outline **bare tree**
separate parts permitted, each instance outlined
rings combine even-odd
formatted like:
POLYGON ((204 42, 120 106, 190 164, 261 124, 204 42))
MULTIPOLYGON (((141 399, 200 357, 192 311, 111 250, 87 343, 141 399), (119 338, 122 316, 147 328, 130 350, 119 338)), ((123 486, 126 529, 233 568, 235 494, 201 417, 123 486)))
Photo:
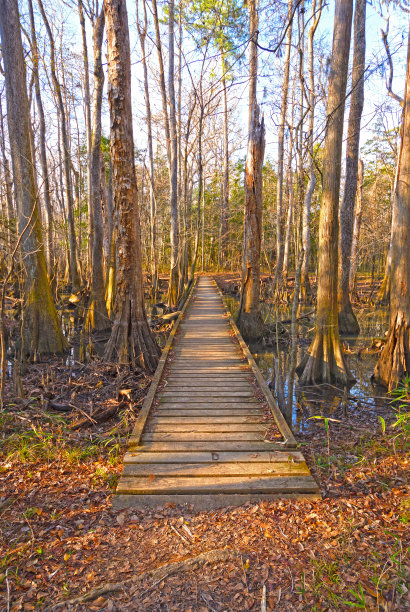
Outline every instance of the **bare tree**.
POLYGON ((237 318, 238 327, 247 341, 261 337, 264 327, 260 311, 259 297, 260 293, 260 256, 262 236, 262 174, 265 146, 265 131, 264 118, 259 119, 259 109, 256 97, 257 67, 257 39, 258 17, 256 0, 250 0, 249 4, 251 45, 249 62, 250 70, 250 122, 249 137, 245 171, 245 206, 243 268, 243 279, 239 311, 237 318))
MULTIPOLYGON (((85 323, 86 328, 98 330, 104 330, 110 328, 105 298, 105 290, 103 256, 103 223, 100 186, 101 180, 101 115, 104 74, 102 64, 102 47, 104 28, 104 12, 102 8, 100 13, 93 17, 93 45, 94 67, 94 87, 92 107, 92 128, 90 158, 90 186, 89 190, 93 232, 92 247, 91 287, 90 300, 85 323)), ((96 8, 98 12, 98 2, 96 8)))
POLYGON ((354 46, 351 101, 349 117, 346 154, 346 173, 344 194, 340 212, 341 252, 341 275, 338 294, 339 312, 339 328, 341 334, 358 334, 360 330, 358 322, 351 305, 349 280, 350 274, 355 200, 357 188, 359 153, 360 131, 361 118, 364 104, 364 80, 366 40, 365 36, 366 14, 366 0, 356 0, 354 20, 354 46))
POLYGON ((128 20, 125 0, 105 0, 104 9, 107 37, 108 89, 111 123, 111 135, 110 146, 113 169, 113 196, 115 208, 118 212, 118 230, 117 234, 118 256, 117 279, 113 329, 105 351, 105 358, 109 360, 115 359, 122 363, 130 363, 153 371, 157 365, 159 350, 152 336, 145 314, 143 282, 139 210, 137 202, 138 195, 135 171, 131 100, 131 71, 128 20))
POLYGON ((38 206, 38 197, 35 180, 31 136, 31 120, 26 85, 26 74, 17 0, 0 0, 0 27, 3 58, 5 71, 8 125, 13 165, 15 195, 17 206, 20 247, 25 277, 25 292, 23 334, 24 350, 31 353, 60 353, 66 348, 66 344, 53 300, 46 265, 38 206))
POLYGON ((277 178, 277 210, 276 233, 276 244, 277 258, 275 278, 275 286, 277 287, 282 277, 284 252, 283 217, 284 165, 285 135, 286 117, 287 113, 290 65, 290 60, 292 41, 292 22, 293 0, 288 0, 287 28, 287 32, 284 63, 284 68, 282 85, 280 117, 278 135, 278 155, 277 178))
POLYGON ((374 377, 377 381, 390 389, 395 388, 402 379, 410 373, 410 259, 409 254, 410 232, 410 26, 409 31, 406 80, 403 113, 401 146, 399 156, 399 166, 398 179, 395 187, 394 200, 392 241, 391 250, 391 272, 392 276, 390 306, 390 325, 387 340, 375 368, 374 377))
POLYGON ((324 154, 323 191, 320 215, 319 234, 319 255, 317 304, 315 336, 307 354, 297 369, 301 384, 313 384, 323 382, 337 382, 345 385, 352 379, 346 365, 340 342, 338 323, 337 297, 339 212, 339 198, 343 133, 343 125, 352 17, 352 0, 336 0, 335 9, 332 58, 329 81, 327 107, 327 124, 324 154))
POLYGON ((323 1, 319 0, 319 6, 316 5, 316 0, 312 0, 312 7, 311 11, 312 19, 308 35, 308 81, 309 85, 308 100, 308 115, 309 119, 308 138, 307 146, 309 159, 308 172, 308 182, 303 204, 302 237, 302 246, 305 255, 303 260, 301 272, 301 295, 302 301, 309 301, 311 297, 311 290, 309 278, 310 250, 311 203, 316 183, 316 178, 314 166, 314 118, 316 99, 314 65, 314 37, 321 17, 323 1))
POLYGON ((70 257, 69 261, 72 290, 74 291, 78 289, 80 285, 78 262, 77 245, 74 220, 74 201, 71 171, 71 159, 66 107, 63 99, 62 88, 57 76, 55 50, 55 42, 49 21, 45 12, 42 0, 38 0, 40 11, 45 25, 50 45, 50 68, 54 91, 57 101, 60 119, 60 123, 63 146, 63 156, 64 168, 65 188, 67 200, 67 215, 69 238, 69 251, 70 257))

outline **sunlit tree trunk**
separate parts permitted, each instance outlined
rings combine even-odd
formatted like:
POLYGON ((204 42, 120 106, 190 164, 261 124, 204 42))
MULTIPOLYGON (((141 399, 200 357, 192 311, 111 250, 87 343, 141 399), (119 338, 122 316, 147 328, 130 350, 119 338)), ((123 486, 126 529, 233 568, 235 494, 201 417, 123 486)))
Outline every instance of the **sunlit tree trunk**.
POLYGON ((364 86, 365 52, 366 40, 365 36, 366 16, 366 0, 356 0, 354 20, 354 49, 352 79, 352 88, 346 151, 346 172, 344 194, 340 212, 341 248, 341 275, 338 295, 339 313, 339 328, 341 334, 358 334, 360 330, 358 322, 351 305, 349 281, 351 262, 355 200, 357 187, 357 182, 359 155, 360 129, 361 119, 364 103, 364 86))
POLYGON ((229 198, 229 138, 228 133, 229 123, 228 108, 226 72, 227 68, 223 53, 222 54, 222 77, 223 99, 223 143, 224 147, 223 154, 223 180, 222 197, 221 220, 221 265, 224 266, 227 258, 228 230, 229 198))
POLYGON ((293 0, 288 0, 288 12, 287 19, 288 25, 286 41, 282 87, 282 91, 278 138, 278 155, 277 178, 276 211, 277 216, 276 231, 276 239, 277 261, 275 277, 275 286, 277 287, 282 277, 284 250, 283 219, 283 197, 284 175, 284 153, 285 131, 288 100, 289 79, 290 69, 290 59, 292 40, 292 26, 291 19, 293 7, 293 0))
POLYGON ((92 125, 90 171, 90 202, 92 214, 93 237, 92 244, 92 267, 89 272, 91 277, 91 288, 89 305, 85 323, 85 328, 98 331, 108 329, 110 325, 105 298, 105 290, 103 256, 103 236, 104 232, 102 212, 101 193, 101 135, 102 131, 101 120, 102 97, 103 93, 104 75, 102 64, 102 47, 104 28, 104 14, 103 9, 93 24, 94 86, 92 109, 92 125))
POLYGON ((170 273, 168 295, 168 303, 171 307, 175 307, 178 302, 178 291, 179 287, 178 278, 178 256, 179 244, 178 221, 178 144, 177 136, 176 117, 175 83, 174 66, 174 0, 169 0, 169 49, 168 72, 169 115, 170 137, 170 201, 171 221, 170 236, 171 250, 170 273))
POLYGON ((326 113, 327 119, 323 167, 323 191, 320 215, 319 234, 318 287, 315 336, 306 356, 298 367, 301 384, 312 384, 324 382, 346 384, 352 379, 346 365, 340 342, 338 323, 337 292, 338 269, 339 199, 343 134, 343 125, 352 18, 352 0, 336 0, 335 9, 332 57, 328 89, 328 97, 326 113))
MULTIPOLYGON (((389 305, 390 301, 391 283, 391 259, 392 245, 394 226, 394 218, 395 208, 394 204, 395 200, 395 196, 400 167, 400 159, 398 155, 397 158, 396 167, 391 199, 392 203, 392 214, 390 232, 390 239, 386 258, 384 275, 376 300, 376 304, 385 305, 389 305)), ((375 183, 377 185, 377 178, 375 183)))
POLYGON ((39 353, 60 353, 66 348, 66 344, 53 300, 47 270, 38 207, 38 195, 36 191, 30 133, 31 129, 29 103, 26 86, 26 74, 17 0, 0 0, 0 32, 6 84, 7 114, 13 166, 14 184, 18 215, 18 230, 20 237, 20 246, 24 271, 25 289, 23 334, 24 350, 32 354, 39 353))
POLYGON ((245 215, 246 237, 246 266, 244 280, 241 293, 240 307, 237 320, 238 327, 245 339, 249 341, 262 337, 264 326, 260 311, 260 256, 262 236, 262 173, 265 145, 265 134, 264 117, 259 121, 259 108, 255 100, 254 108, 249 139, 245 170, 245 215))
POLYGON ((304 251, 304 257, 301 272, 301 300, 305 302, 311 300, 311 288, 309 279, 310 247, 311 203, 316 183, 316 178, 314 168, 314 116, 316 99, 315 86, 314 61, 314 36, 321 16, 322 8, 322 0, 319 0, 319 6, 316 5, 316 0, 313 0, 311 9, 312 21, 308 36, 308 73, 309 91, 308 98, 309 108, 308 115, 309 119, 308 138, 308 153, 309 157, 308 172, 308 182, 303 205, 302 238, 302 247, 304 251))
POLYGON ((244 244, 242 259, 243 273, 240 303, 237 321, 239 329, 247 341, 261 337, 264 326, 260 311, 259 299, 260 295, 260 257, 262 237, 262 174, 265 146, 265 131, 264 118, 259 119, 259 108, 256 95, 257 71, 257 41, 258 23, 257 0, 251 0, 248 4, 251 42, 249 62, 250 78, 250 90, 249 95, 250 113, 249 136, 245 172, 245 185, 244 244))
POLYGON ((402 135, 399 157, 399 171, 395 190, 392 229, 391 262, 390 325, 387 340, 375 368, 374 377, 376 381, 391 389, 396 387, 405 376, 410 374, 410 259, 409 255, 410 233, 410 27, 409 29, 406 84, 403 112, 402 135))
POLYGON ((7 213, 7 244, 10 250, 12 249, 13 236, 12 236, 15 219, 15 215, 13 203, 13 182, 10 170, 9 160, 6 154, 5 136, 4 129, 4 124, 1 100, 1 95, 0 97, 0 113, 1 135, 1 145, 3 169, 4 176, 7 213))
POLYGON ((47 159, 46 148, 46 130, 44 110, 42 100, 39 73, 39 58, 37 41, 32 0, 29 0, 28 5, 30 18, 31 34, 31 41, 34 85, 39 121, 40 160, 42 173, 42 180, 43 184, 42 189, 44 197, 44 202, 46 214, 46 255, 47 265, 50 276, 54 275, 53 264, 53 220, 47 159))
POLYGON ((111 124, 110 150, 113 169, 113 195, 114 205, 118 213, 118 225, 117 236, 118 258, 116 292, 114 312, 114 324, 105 352, 106 359, 139 366, 152 371, 156 368, 159 355, 159 350, 152 336, 145 314, 140 227, 137 186, 135 171, 131 97, 131 71, 128 20, 125 0, 105 0, 104 8, 107 37, 108 90, 111 124))
POLYGON ((288 205, 286 227, 285 242, 284 249, 283 272, 283 281, 286 286, 288 276, 289 264, 290 247, 291 239, 291 232, 293 213, 294 204, 293 181, 293 173, 291 165, 288 169, 288 205))
POLYGON ((85 118, 86 143, 87 147, 87 194, 88 216, 88 235, 87 250, 88 278, 92 273, 92 266, 93 234, 94 230, 93 225, 92 196, 91 160, 92 154, 91 149, 92 145, 91 108, 91 102, 89 76, 89 66, 86 30, 83 4, 83 0, 78 0, 78 9, 82 38, 83 61, 84 71, 83 79, 84 83, 84 96, 85 118))
POLYGON ((352 295, 355 291, 356 274, 358 266, 359 250, 359 243, 362 217, 363 207, 363 190, 364 168, 363 160, 359 160, 358 169, 357 186, 355 204, 352 247, 351 256, 351 262, 349 280, 349 288, 352 295))
POLYGON ((148 71, 145 45, 147 34, 148 24, 146 4, 146 0, 143 0, 143 8, 144 20, 141 24, 139 17, 139 2, 137 0, 136 4, 137 14, 137 26, 139 35, 141 50, 141 58, 144 76, 144 92, 146 112, 147 133, 148 155, 148 171, 150 175, 149 181, 150 193, 150 231, 151 235, 150 248, 151 269, 152 281, 151 280, 153 298, 156 299, 157 285, 157 274, 156 237, 156 205, 154 188, 154 163, 153 152, 152 123, 151 108, 149 88, 148 71))

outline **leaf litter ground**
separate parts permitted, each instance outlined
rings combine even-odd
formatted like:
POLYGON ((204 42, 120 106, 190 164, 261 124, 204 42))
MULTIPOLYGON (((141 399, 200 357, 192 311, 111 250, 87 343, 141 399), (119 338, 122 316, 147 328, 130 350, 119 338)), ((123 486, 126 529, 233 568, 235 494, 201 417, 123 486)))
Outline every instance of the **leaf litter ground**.
POLYGON ((194 512, 190 506, 176 507, 171 503, 152 511, 116 511, 110 506, 128 437, 151 380, 141 372, 126 372, 99 362, 68 365, 55 361, 29 365, 23 380, 25 400, 9 400, 1 414, 1 489, 0 506, 1 526, 0 610, 179 610, 183 611, 262 610, 266 599, 266 610, 409 610, 408 585, 408 503, 407 489, 408 461, 403 438, 393 445, 393 412, 387 401, 377 414, 348 409, 342 422, 330 423, 330 448, 323 423, 318 422, 298 440, 311 470, 324 495, 322 501, 291 500, 254 504, 208 512, 194 512), (387 430, 382 433, 377 416, 383 416, 387 430), (68 603, 90 594, 83 603, 68 603))

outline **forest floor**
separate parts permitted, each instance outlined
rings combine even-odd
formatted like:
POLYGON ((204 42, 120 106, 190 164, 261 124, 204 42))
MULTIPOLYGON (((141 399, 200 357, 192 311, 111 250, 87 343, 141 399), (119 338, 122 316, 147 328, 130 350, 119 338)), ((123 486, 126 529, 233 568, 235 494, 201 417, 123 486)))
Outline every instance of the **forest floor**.
POLYGON ((322 500, 289 500, 232 507, 210 512, 194 512, 190 506, 176 507, 171 503, 154 510, 113 510, 111 503, 127 440, 151 379, 141 372, 128 372, 95 359, 87 363, 55 359, 28 365, 22 381, 22 400, 8 384, 6 405, 0 414, 0 525, 1 531, 0 610, 179 610, 183 611, 262 610, 266 595, 266 610, 409 610, 408 549, 409 498, 406 494, 407 459, 405 430, 399 426, 392 406, 387 400, 370 419, 365 408, 347 411, 340 420, 330 422, 329 433, 319 420, 298 440, 311 470, 322 490, 322 500))

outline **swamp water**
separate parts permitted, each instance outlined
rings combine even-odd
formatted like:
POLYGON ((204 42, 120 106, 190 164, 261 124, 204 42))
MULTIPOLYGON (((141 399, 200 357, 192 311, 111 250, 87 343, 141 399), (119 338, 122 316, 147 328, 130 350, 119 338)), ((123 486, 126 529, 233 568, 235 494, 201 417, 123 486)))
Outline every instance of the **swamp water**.
MULTIPOLYGON (((388 328, 388 311, 382 309, 370 308, 357 313, 360 329, 360 335, 356 337, 341 337, 347 351, 347 363, 356 381, 348 390, 325 384, 312 387, 299 387, 297 373, 293 387, 292 401, 290 401, 287 377, 290 368, 291 352, 291 340, 282 341, 280 334, 271 338, 269 346, 259 343, 250 343, 250 349, 268 385, 272 382, 275 376, 275 359, 282 384, 282 389, 285 402, 290 409, 281 409, 294 434, 303 434, 312 428, 312 417, 326 417, 342 420, 352 411, 361 411, 365 422, 366 416, 375 415, 378 407, 389 401, 385 389, 373 383, 371 377, 378 357, 377 353, 368 350, 374 338, 383 338, 388 328)), ((297 317, 307 316, 298 321, 296 325, 298 340, 296 364, 300 363, 309 346, 314 334, 314 311, 312 305, 299 307, 297 317)), ((291 305, 280 307, 262 303, 261 308, 264 322, 275 328, 275 321, 289 321, 291 317, 291 305)), ((234 320, 237 314, 239 303, 237 299, 224 297, 234 320)), ((283 326, 290 332, 290 323, 283 326)), ((282 327, 278 325, 279 332, 282 327)))

